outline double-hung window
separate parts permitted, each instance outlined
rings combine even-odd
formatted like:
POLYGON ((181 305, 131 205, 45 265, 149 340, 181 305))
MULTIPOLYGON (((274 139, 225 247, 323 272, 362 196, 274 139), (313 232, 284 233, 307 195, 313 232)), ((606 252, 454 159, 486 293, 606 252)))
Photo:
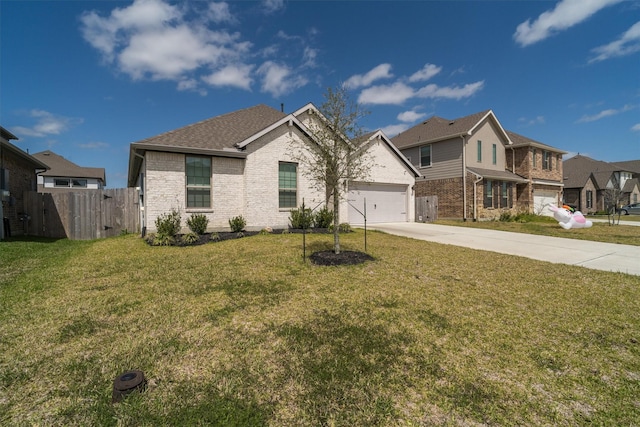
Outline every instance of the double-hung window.
POLYGON ((510 202, 511 196, 510 198, 511 188, 511 183, 504 181, 501 184, 501 207, 504 208, 511 208, 512 206, 510 202))
POLYGON ((589 208, 593 208, 593 194, 592 190, 587 190, 586 193, 586 207, 589 208))
POLYGON ((297 164, 288 162, 279 162, 279 208, 282 209, 286 209, 295 208, 297 205, 297 164))
POLYGON ((543 170, 551 170, 552 168, 552 157, 550 152, 545 150, 544 149, 542 153, 543 157, 543 164, 542 166, 543 170))
POLYGON ((186 156, 186 182, 187 208, 211 208, 211 158, 198 156, 186 156))
POLYGON ((430 167, 431 165, 431 145, 420 146, 420 167, 430 167))
POLYGON ((493 206, 493 181, 489 179, 486 179, 485 182, 484 203, 484 207, 487 208, 492 208, 493 206))
POLYGON ((537 152, 536 148, 533 148, 532 151, 532 165, 534 169, 537 167, 537 152))

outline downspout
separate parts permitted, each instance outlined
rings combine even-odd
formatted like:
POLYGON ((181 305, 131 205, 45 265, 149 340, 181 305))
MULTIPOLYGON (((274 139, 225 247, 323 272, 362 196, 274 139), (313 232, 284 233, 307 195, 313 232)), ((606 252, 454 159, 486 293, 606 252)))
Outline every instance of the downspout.
POLYGON ((462 163, 463 195, 463 221, 467 221, 467 203, 466 180, 466 145, 465 136, 461 134, 462 144, 462 163))
POLYGON ((483 177, 479 175, 474 173, 478 178, 474 181, 473 185, 474 191, 473 190, 474 195, 473 202, 473 220, 477 222, 477 184, 483 180, 483 177))

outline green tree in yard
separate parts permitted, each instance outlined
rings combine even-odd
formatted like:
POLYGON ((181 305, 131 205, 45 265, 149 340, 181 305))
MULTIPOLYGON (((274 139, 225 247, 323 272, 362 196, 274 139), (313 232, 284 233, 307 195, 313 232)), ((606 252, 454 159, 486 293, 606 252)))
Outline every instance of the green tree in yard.
POLYGON ((372 144, 363 137, 364 132, 357 122, 368 113, 359 105, 351 100, 344 86, 335 89, 329 88, 324 95, 325 101, 319 109, 320 114, 308 126, 312 138, 293 141, 292 157, 302 166, 302 172, 312 183, 316 190, 325 192, 325 202, 328 207, 332 203, 333 216, 334 252, 340 254, 339 221, 339 205, 348 189, 348 181, 365 179, 374 161, 368 150, 372 144))

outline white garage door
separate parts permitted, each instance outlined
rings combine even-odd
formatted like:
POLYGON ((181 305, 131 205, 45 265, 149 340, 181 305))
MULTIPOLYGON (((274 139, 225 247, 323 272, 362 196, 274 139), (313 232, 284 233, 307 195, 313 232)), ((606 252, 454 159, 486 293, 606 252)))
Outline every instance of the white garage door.
POLYGON ((558 205, 557 193, 553 192, 543 191, 534 191, 534 213, 547 216, 553 216, 553 212, 548 209, 548 204, 558 205))
POLYGON ((366 198, 366 205, 367 223, 402 222, 407 222, 407 185, 382 184, 352 183, 349 188, 348 201, 349 199, 349 222, 352 224, 364 224, 364 216, 357 211, 364 212, 364 203, 366 198))

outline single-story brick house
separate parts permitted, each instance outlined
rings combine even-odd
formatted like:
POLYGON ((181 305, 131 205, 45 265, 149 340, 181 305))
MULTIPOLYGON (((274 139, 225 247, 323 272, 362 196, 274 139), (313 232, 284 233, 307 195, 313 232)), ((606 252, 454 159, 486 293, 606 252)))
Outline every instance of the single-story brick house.
MULTIPOLYGON (((316 190, 292 155, 292 142, 311 138, 310 125, 321 122, 319 110, 311 103, 288 115, 265 105, 259 105, 212 118, 130 144, 128 186, 140 188, 141 223, 144 231, 154 231, 157 217, 174 209, 178 210, 184 220, 194 212, 207 215, 210 230, 223 230, 229 228, 228 219, 241 215, 247 220, 247 229, 260 229, 264 227, 282 228, 288 226, 291 209, 299 208, 304 200, 306 206, 313 207, 323 204, 326 192, 316 190)), ((367 136, 373 142, 368 151, 374 159, 367 182, 348 182, 348 200, 342 200, 340 208, 340 222, 361 223, 363 218, 349 206, 367 199, 367 222, 414 221, 414 202, 412 188, 419 173, 405 158, 382 132, 375 132, 367 136)))
POLYGON ((82 167, 49 150, 33 154, 34 157, 49 166, 49 170, 43 172, 38 175, 37 191, 41 193, 47 193, 77 191, 103 189, 106 184, 105 168, 86 167, 82 167))

